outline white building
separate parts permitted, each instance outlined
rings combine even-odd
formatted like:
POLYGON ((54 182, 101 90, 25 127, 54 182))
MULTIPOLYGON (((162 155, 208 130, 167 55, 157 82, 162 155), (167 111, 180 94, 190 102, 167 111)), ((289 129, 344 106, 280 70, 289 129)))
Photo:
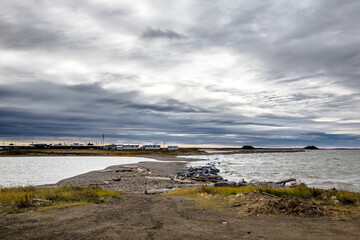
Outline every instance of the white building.
POLYGON ((174 145, 172 146, 168 146, 167 149, 170 150, 178 150, 179 148, 179 147, 174 145))
POLYGON ((148 145, 144 145, 143 144, 142 149, 147 150, 160 150, 161 148, 162 147, 158 144, 150 144, 148 145))
POLYGON ((137 144, 126 144, 122 145, 119 145, 117 146, 117 150, 137 150, 139 149, 139 145, 137 144), (123 147, 120 147, 121 146, 123 147), (122 149, 119 149, 120 148, 122 149))

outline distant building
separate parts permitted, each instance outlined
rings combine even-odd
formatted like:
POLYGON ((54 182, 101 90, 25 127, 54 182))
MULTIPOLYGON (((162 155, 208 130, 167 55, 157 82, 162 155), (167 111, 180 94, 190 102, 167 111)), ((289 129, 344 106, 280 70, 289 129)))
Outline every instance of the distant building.
POLYGON ((33 148, 39 149, 43 149, 50 148, 50 145, 46 144, 33 144, 29 145, 34 147, 33 148))
POLYGON ((167 149, 170 150, 178 150, 179 148, 179 147, 174 145, 172 146, 168 146, 167 149))
POLYGON ((74 143, 70 146, 82 146, 83 144, 78 143, 74 143))
POLYGON ((147 145, 143 145, 142 148, 144 150, 160 150, 161 148, 162 147, 158 144, 151 144, 147 145))
POLYGON ((122 145, 118 145, 117 147, 117 150, 137 150, 139 149, 139 145, 137 144, 126 144, 122 145), (122 146, 122 148, 120 147, 118 146, 122 146), (120 148, 122 149, 119 149, 120 148))
POLYGON ((105 145, 104 148, 106 150, 117 150, 117 145, 113 144, 109 145, 105 145))

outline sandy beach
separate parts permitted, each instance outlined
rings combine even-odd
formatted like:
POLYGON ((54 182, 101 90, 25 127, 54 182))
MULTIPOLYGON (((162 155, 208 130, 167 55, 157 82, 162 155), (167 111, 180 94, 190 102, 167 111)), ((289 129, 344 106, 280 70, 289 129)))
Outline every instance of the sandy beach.
POLYGON ((0 239, 6 239, 359 239, 360 233, 360 219, 343 221, 327 216, 302 217, 281 215, 277 216, 251 216, 239 217, 238 212, 231 209, 198 208, 195 201, 181 196, 145 195, 145 190, 172 187, 180 183, 170 180, 158 179, 173 176, 179 171, 185 168, 187 162, 194 160, 163 155, 147 156, 165 162, 147 162, 128 165, 110 166, 105 169, 90 172, 62 180, 54 185, 47 185, 47 187, 54 187, 62 185, 100 186, 107 189, 112 189, 122 194, 125 198, 121 200, 113 199, 101 204, 93 204, 68 208, 64 208, 41 211, 33 211, 24 213, 3 215, 0 216, 0 239))

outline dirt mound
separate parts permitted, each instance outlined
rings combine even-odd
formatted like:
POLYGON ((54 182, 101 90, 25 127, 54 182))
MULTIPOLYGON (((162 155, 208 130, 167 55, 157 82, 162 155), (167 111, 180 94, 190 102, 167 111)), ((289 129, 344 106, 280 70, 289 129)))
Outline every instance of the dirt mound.
POLYGON ((326 211, 321 207, 311 202, 297 199, 297 198, 286 196, 279 198, 266 195, 256 192, 248 192, 250 193, 239 195, 237 198, 241 201, 239 201, 232 206, 239 208, 239 214, 242 216, 262 216, 283 215, 287 215, 303 217, 324 216, 326 211))
POLYGON ((279 199, 276 199, 265 201, 263 206, 258 206, 253 210, 253 214, 269 215, 277 215, 281 214, 304 217, 309 216, 324 216, 324 210, 320 207, 319 207, 312 203, 302 201, 298 199, 291 197, 286 196, 279 199))

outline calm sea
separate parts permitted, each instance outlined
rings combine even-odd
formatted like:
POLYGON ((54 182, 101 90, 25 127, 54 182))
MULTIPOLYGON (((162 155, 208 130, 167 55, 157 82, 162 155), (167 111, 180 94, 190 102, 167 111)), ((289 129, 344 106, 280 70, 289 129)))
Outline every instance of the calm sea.
POLYGON ((4 187, 17 186, 51 184, 55 183, 63 179, 71 177, 94 170, 100 170, 112 165, 131 164, 148 161, 157 161, 146 158, 132 157, 0 157, 0 185, 4 187))
POLYGON ((202 156, 195 157, 205 161, 191 163, 192 166, 204 165, 208 162, 218 162, 217 166, 220 170, 220 175, 229 180, 237 181, 244 179, 247 181, 276 181, 291 178, 295 178, 299 181, 303 182, 312 187, 333 188, 360 192, 360 150, 317 150, 311 151, 292 153, 268 153, 242 154, 224 155, 220 153, 216 155, 202 156))

